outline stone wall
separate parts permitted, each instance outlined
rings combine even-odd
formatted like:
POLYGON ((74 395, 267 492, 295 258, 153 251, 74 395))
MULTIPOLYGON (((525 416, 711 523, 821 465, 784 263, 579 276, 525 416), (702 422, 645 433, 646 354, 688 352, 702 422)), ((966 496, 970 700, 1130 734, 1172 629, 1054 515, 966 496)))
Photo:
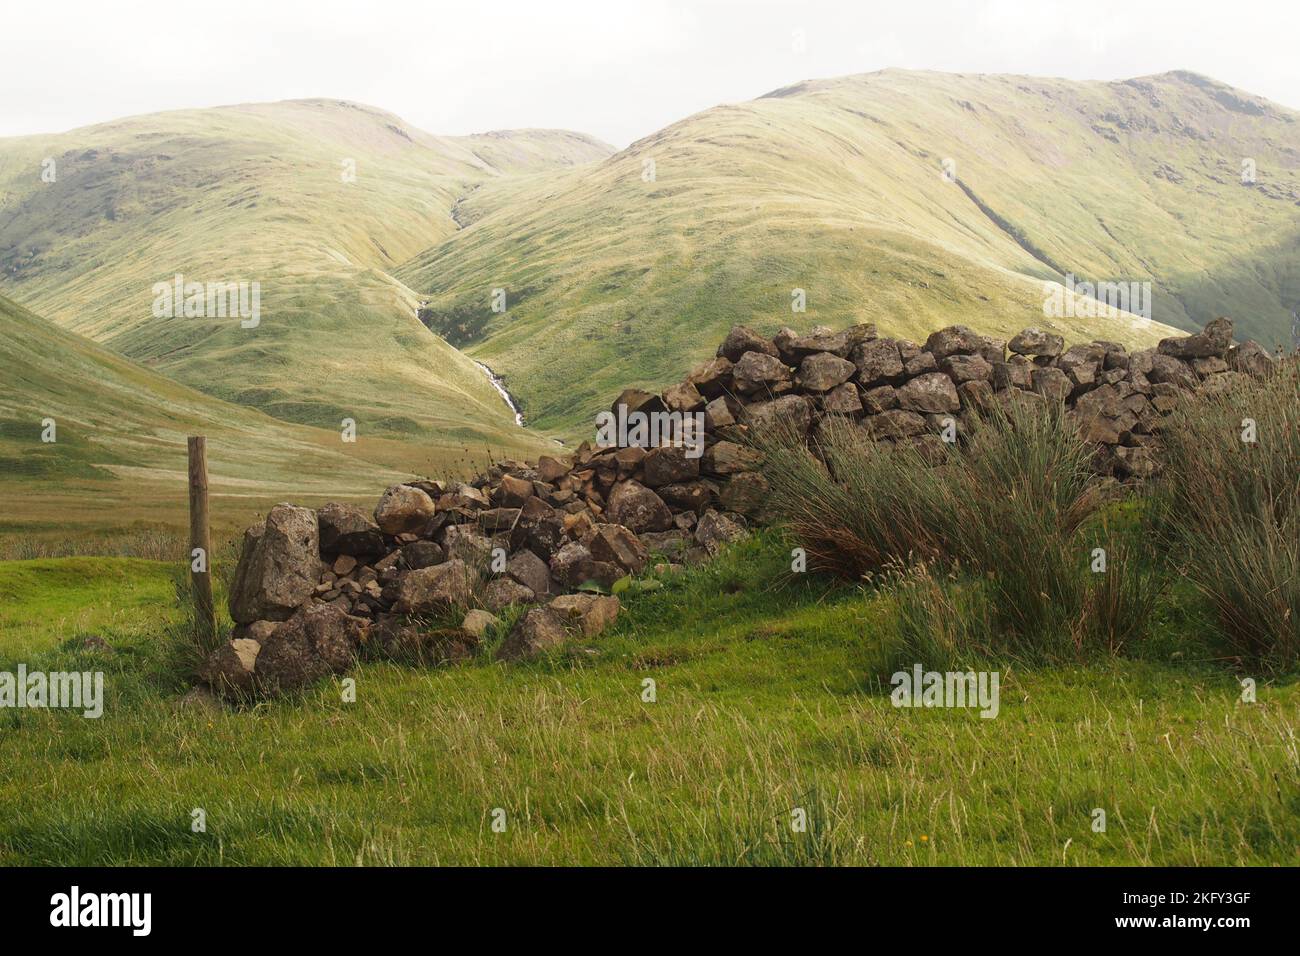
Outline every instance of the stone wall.
POLYGON ((1230 321, 1216 318, 1199 334, 1162 340, 1157 348, 1130 353, 1114 342, 1066 346, 1059 335, 1030 328, 1005 343, 956 325, 933 333, 923 345, 879 336, 872 325, 799 334, 787 328, 769 340, 740 325, 731 331, 714 356, 660 394, 629 388, 613 404, 615 414, 656 414, 696 445, 581 447, 571 456, 500 462, 470 482, 413 481, 386 489, 373 511, 333 502, 315 512, 283 503, 246 533, 229 603, 236 630, 202 669, 205 682, 227 695, 274 694, 347 669, 362 652, 413 652, 426 661, 454 661, 470 656, 495 613, 510 605, 529 605, 498 653, 504 659, 528 657, 577 635, 596 637, 619 613, 618 597, 573 592, 592 582, 606 590, 652 563, 698 563, 738 537, 761 510, 768 490, 747 435, 779 418, 810 439, 828 415, 852 419, 879 441, 937 444, 945 426, 1002 401, 1061 402, 1097 451, 1097 471, 1124 479, 1143 479, 1158 470, 1160 420, 1190 393, 1222 390, 1243 376, 1265 376, 1275 362, 1257 343, 1233 344, 1230 321), (481 608, 456 629, 429 630, 418 619, 469 606, 481 608), (702 416, 703 434, 683 434, 682 420, 702 416))

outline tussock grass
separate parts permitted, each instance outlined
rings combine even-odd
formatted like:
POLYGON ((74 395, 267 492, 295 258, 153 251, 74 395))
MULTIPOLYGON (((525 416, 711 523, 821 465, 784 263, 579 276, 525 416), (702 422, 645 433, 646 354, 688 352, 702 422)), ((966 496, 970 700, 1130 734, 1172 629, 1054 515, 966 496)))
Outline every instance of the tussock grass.
POLYGON ((1159 488, 1159 524, 1169 548, 1178 556, 1179 568, 1212 606, 1221 629, 1232 649, 1243 657, 1281 669, 1300 665, 1300 362, 1288 361, 1265 383, 1241 378, 1231 389, 1179 407, 1163 431, 1165 468, 1159 488), (1244 440, 1253 422, 1255 442, 1244 440))
POLYGON ((1023 652, 1041 650, 1058 657, 1073 649, 1076 627, 1089 585, 1083 574, 1088 554, 1077 531, 1097 510, 1102 500, 1089 468, 1090 451, 1060 410, 1015 404, 972 421, 970 447, 949 463, 937 485, 936 518, 947 535, 956 563, 984 576, 991 614, 1013 649, 1023 652))
POLYGON ((1116 651, 1145 632, 1162 585, 1149 569, 1150 555, 1121 512, 1106 513, 1106 496, 1090 470, 1091 451, 1060 410, 1015 404, 967 422, 962 446, 934 445, 924 454, 915 446, 876 442, 855 422, 837 418, 823 424, 809 454, 800 436, 781 424, 756 440, 764 454, 773 512, 809 554, 810 564, 844 577, 878 581, 898 591, 901 630, 921 659, 952 659, 962 648, 1038 660, 1073 659, 1097 650, 1116 651), (1105 571, 1091 572, 1097 546, 1104 550, 1105 571))
POLYGON ((805 549, 810 568, 856 578, 882 572, 899 560, 928 561, 950 556, 935 507, 941 480, 914 447, 874 441, 852 421, 829 417, 823 423, 813 453, 805 447, 804 436, 783 419, 752 439, 765 458, 764 472, 770 483, 769 507, 805 549))

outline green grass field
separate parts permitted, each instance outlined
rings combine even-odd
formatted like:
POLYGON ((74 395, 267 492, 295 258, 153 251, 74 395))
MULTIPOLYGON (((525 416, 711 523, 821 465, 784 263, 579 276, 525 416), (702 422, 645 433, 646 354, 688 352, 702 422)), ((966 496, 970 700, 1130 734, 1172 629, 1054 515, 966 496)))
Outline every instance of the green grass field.
POLYGON ((612 633, 529 666, 491 663, 489 656, 458 668, 429 670, 370 663, 356 671, 356 703, 344 703, 338 682, 241 712, 177 708, 184 686, 175 668, 173 566, 133 559, 80 559, 0 563, 0 667, 104 669, 107 701, 103 718, 25 710, 0 712, 0 760, 13 770, 0 785, 0 864, 781 864, 1295 864, 1300 861, 1299 687, 1260 680, 1257 704, 1242 703, 1237 671, 1207 657, 1196 603, 1185 594, 1161 608, 1157 630, 1138 657, 1034 669, 1002 663, 1001 713, 989 721, 970 711, 894 709, 879 677, 890 651, 890 598, 788 572, 788 544, 767 533, 738 546, 712 564, 626 597, 627 611, 612 633), (113 648, 111 656, 79 647, 83 634, 101 635, 113 648), (191 833, 191 811, 206 812, 206 833, 191 833), (794 809, 807 811, 807 832, 791 830, 794 809), (1106 832, 1093 832, 1095 809, 1106 811, 1106 832), (642 702, 646 679, 655 681, 656 702, 642 702), (491 827, 497 808, 505 810, 505 833, 491 827))

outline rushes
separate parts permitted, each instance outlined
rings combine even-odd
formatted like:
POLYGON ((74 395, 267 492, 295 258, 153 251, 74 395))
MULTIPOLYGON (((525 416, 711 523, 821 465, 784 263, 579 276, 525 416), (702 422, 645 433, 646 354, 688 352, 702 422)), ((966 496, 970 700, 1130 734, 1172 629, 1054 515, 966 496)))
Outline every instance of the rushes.
POLYGON ((935 560, 944 555, 942 538, 935 533, 933 516, 927 506, 934 496, 935 480, 914 448, 875 442, 851 422, 830 417, 822 423, 817 444, 820 460, 803 447, 803 436, 782 419, 756 441, 766 460, 765 472, 771 487, 770 504, 805 550, 812 568, 855 578, 881 572, 904 559, 935 560))
POLYGON ((1103 514, 1097 540, 1105 543, 1105 572, 1091 572, 1082 610, 1072 635, 1076 647, 1094 646, 1115 654, 1151 633, 1159 609, 1171 582, 1166 564, 1143 523, 1119 510, 1103 514))
POLYGON ((758 441, 765 455, 772 506, 808 553, 811 565, 851 578, 878 578, 887 582, 899 600, 900 653, 933 666, 973 653, 1053 660, 1078 657, 1099 649, 1115 651, 1144 632, 1159 587, 1134 542, 1120 534, 1123 518, 1100 519, 1105 497, 1091 473, 1091 450, 1061 410, 1014 402, 966 424, 962 449, 944 443, 921 447, 875 442, 851 420, 829 420, 820 427, 814 447, 821 460, 800 448, 798 436, 779 429, 758 441), (1095 539, 1102 544, 1104 571, 1089 573, 1095 539))
POLYGON ((957 562, 984 576, 992 616, 1010 646, 1019 651, 1047 650, 1051 657, 1067 652, 1066 638, 1081 611, 1088 583, 1083 573, 1087 552, 1077 533, 1082 523, 1096 512, 1102 500, 1090 478, 1089 451, 1060 411, 1014 406, 974 421, 969 451, 949 465, 936 510, 948 532, 957 562))
POLYGON ((1211 605, 1222 632, 1235 654, 1276 667, 1294 667, 1300 660, 1300 364, 1288 362, 1263 383, 1241 378, 1223 392, 1176 411, 1165 432, 1165 470, 1158 494, 1159 531, 1185 574, 1211 605))

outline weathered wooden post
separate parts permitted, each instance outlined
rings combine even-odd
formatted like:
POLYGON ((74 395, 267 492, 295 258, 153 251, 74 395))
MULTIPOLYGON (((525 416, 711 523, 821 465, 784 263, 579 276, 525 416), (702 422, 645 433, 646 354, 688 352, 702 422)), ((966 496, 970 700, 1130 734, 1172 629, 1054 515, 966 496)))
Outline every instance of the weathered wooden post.
POLYGON ((196 614, 196 622, 205 640, 213 637, 216 632, 215 612, 211 580, 211 548, 206 457, 206 439, 202 436, 190 436, 188 440, 188 467, 192 590, 196 614))

